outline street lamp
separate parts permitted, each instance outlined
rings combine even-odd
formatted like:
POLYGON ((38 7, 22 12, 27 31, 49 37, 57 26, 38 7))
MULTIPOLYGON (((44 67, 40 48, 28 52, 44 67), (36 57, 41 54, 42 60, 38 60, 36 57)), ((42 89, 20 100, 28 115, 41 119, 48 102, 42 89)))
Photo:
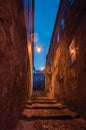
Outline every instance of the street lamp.
POLYGON ((42 47, 39 45, 36 46, 36 50, 39 54, 42 50, 42 47))
POLYGON ((41 71, 44 71, 45 67, 46 66, 42 66, 41 69, 41 71))
MULTIPOLYGON (((37 42, 39 38, 37 34, 35 33, 33 33, 28 36, 28 40, 32 43, 37 42), (35 41, 34 42, 34 40, 35 40, 35 41)), ((34 48, 36 48, 36 52, 40 53, 42 51, 42 47, 39 45, 34 45, 34 48)))

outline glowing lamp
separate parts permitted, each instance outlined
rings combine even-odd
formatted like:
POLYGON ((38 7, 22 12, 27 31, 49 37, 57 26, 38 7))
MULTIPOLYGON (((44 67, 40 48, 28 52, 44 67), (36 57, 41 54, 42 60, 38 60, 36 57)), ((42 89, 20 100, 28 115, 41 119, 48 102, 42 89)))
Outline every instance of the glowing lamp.
POLYGON ((42 50, 41 46, 37 45, 39 46, 36 46, 36 50, 39 54, 42 50))
POLYGON ((42 72, 45 68, 45 66, 42 66, 41 68, 42 72))

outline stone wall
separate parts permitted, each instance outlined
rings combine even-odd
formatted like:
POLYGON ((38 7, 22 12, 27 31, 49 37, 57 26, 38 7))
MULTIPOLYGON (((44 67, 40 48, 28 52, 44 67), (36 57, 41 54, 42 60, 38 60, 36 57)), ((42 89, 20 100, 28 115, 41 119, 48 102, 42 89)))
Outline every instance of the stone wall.
POLYGON ((52 39, 53 39, 54 42, 51 42, 51 47, 50 51, 54 52, 52 56, 53 57, 52 70, 53 68, 52 79, 52 85, 54 88, 54 95, 57 101, 62 101, 76 111, 80 113, 80 115, 86 118, 86 83, 85 85, 86 77, 86 43, 85 45, 86 37, 86 25, 85 27, 86 20, 85 7, 86 3, 85 0, 82 1, 78 0, 74 1, 74 2, 71 6, 68 0, 62 0, 62 3, 61 3, 59 12, 55 26, 52 39), (69 47, 72 42, 74 42, 75 49, 75 53, 74 51, 76 57, 74 62, 71 61, 71 55, 70 57, 69 47), (62 31, 61 26, 61 21, 64 17, 65 21, 64 29, 62 31), (56 37, 59 32, 60 35, 59 42, 57 42, 57 38, 56 37), (53 45, 54 47, 54 48, 52 47, 53 45))
POLYGON ((27 76, 27 67, 28 63, 26 59, 26 55, 27 49, 26 51, 27 46, 26 35, 23 9, 23 5, 22 0, 0 0, 0 130, 11 130, 15 125, 24 106, 26 102, 27 96, 28 95, 27 90, 28 90, 26 78, 27 76))
MULTIPOLYGON (((86 25, 85 27, 86 20, 86 16, 84 12, 84 5, 82 1, 79 8, 78 5, 78 3, 76 2, 71 9, 69 16, 66 23, 64 31, 61 38, 61 45, 59 45, 56 53, 58 61, 58 69, 57 74, 55 70, 54 77, 55 94, 59 100, 63 101, 72 108, 76 111, 80 113, 80 115, 83 115, 83 117, 86 113, 86 87, 85 83, 86 79, 86 65, 85 67, 86 61, 86 47, 85 43, 86 39, 85 34, 86 36, 86 25), (71 60, 70 58, 69 47, 72 41, 74 41, 76 54, 76 59, 74 63, 71 63, 70 60, 71 60)), ((55 61, 57 60, 55 59, 54 59, 55 61)))
POLYGON ((31 98, 33 89, 32 90, 33 83, 32 85, 33 80, 32 82, 33 78, 33 68, 34 60, 33 62, 34 58, 34 0, 24 0, 24 8, 25 20, 26 26, 27 40, 27 46, 28 54, 27 52, 28 63, 27 78, 27 83, 29 84, 27 84, 29 88, 29 92, 28 99, 29 101, 30 99, 31 98))

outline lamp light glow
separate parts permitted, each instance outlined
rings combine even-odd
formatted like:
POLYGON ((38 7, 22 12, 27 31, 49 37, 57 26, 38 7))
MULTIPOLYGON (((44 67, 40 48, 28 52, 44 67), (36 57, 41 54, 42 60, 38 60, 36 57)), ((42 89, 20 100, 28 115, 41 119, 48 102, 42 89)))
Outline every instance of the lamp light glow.
POLYGON ((36 50, 39 54, 42 50, 41 46, 37 45, 39 46, 36 46, 36 50))
POLYGON ((45 68, 45 66, 42 66, 41 68, 42 72, 45 68))

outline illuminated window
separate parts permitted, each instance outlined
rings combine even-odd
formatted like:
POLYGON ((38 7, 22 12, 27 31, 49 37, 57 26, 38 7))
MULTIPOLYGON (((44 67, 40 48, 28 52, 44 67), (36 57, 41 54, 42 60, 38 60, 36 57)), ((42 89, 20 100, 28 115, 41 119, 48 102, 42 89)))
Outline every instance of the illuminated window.
POLYGON ((76 60, 76 54, 75 41, 73 39, 69 47, 70 57, 70 64, 72 65, 76 60))
POLYGON ((65 20, 63 18, 61 21, 61 29, 64 30, 65 24, 65 20))

